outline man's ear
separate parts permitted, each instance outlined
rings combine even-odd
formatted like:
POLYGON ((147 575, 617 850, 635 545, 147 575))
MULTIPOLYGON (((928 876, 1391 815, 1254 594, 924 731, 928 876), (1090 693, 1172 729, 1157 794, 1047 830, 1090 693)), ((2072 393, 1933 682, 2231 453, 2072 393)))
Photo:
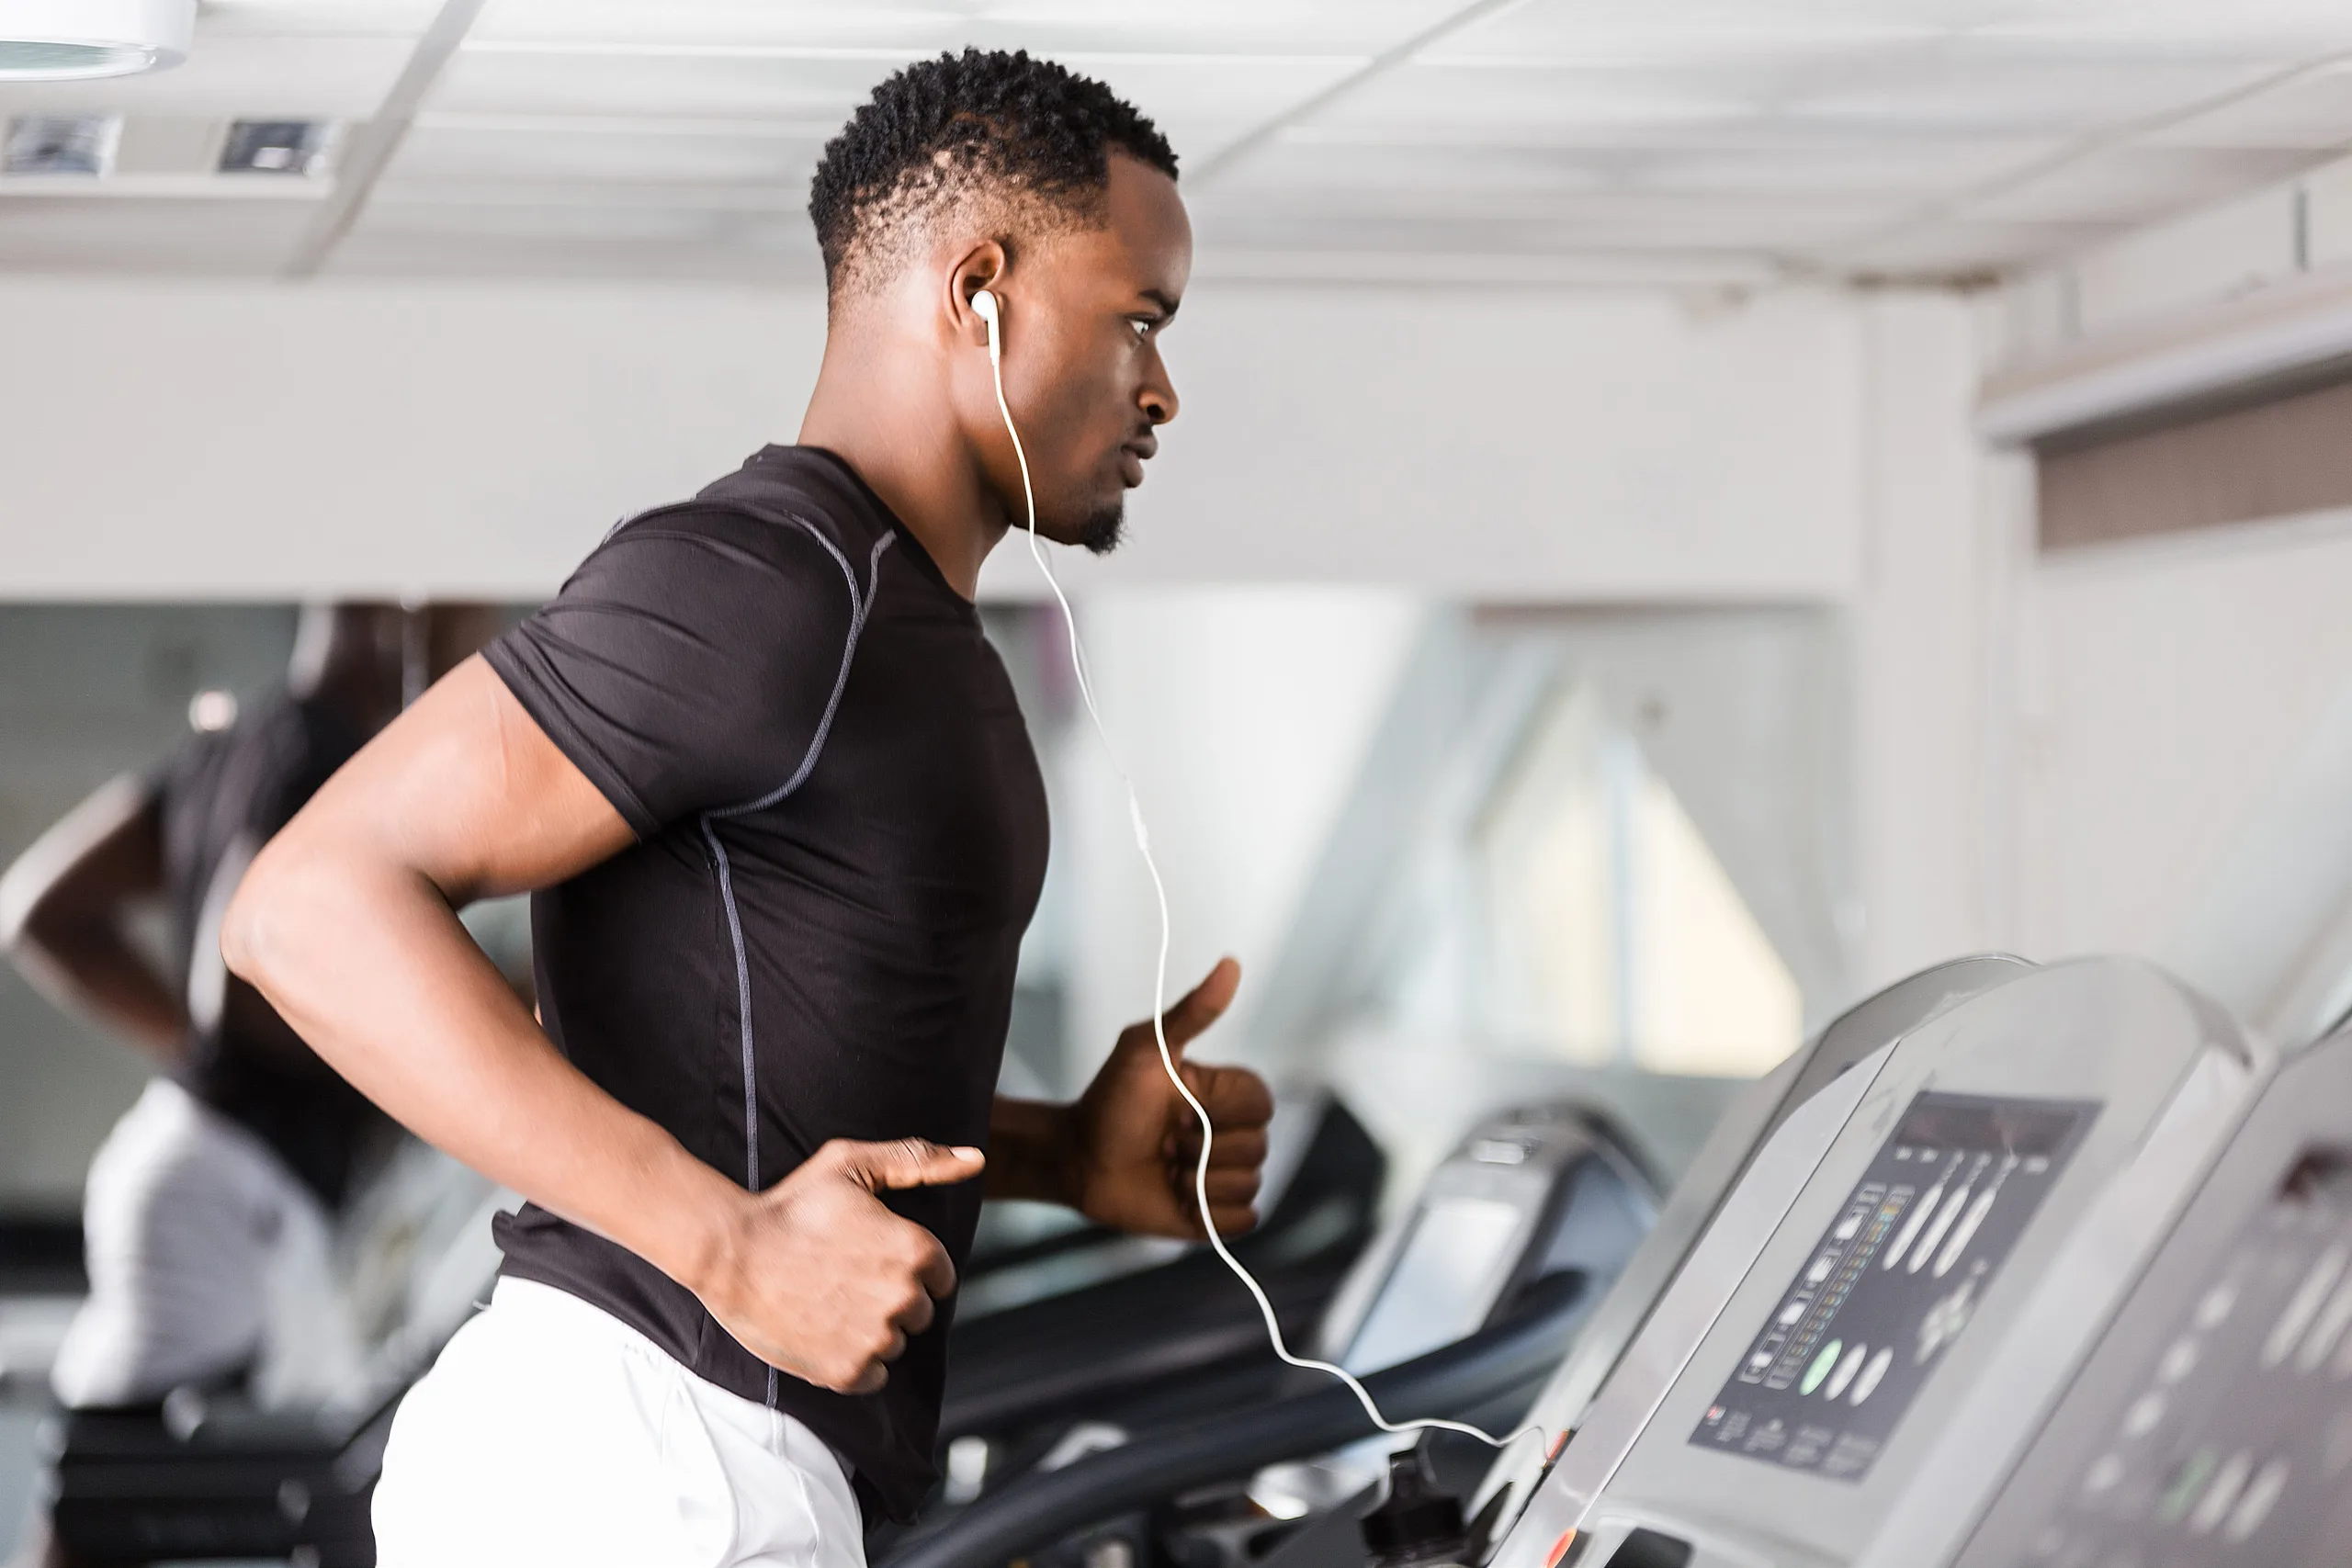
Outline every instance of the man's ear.
POLYGON ((957 257, 945 276, 945 298, 941 301, 949 333, 957 343, 985 349, 989 340, 989 326, 973 306, 973 298, 984 289, 995 295, 1001 308, 1005 303, 1005 288, 1011 260, 1007 248, 999 240, 989 239, 976 243, 957 257))

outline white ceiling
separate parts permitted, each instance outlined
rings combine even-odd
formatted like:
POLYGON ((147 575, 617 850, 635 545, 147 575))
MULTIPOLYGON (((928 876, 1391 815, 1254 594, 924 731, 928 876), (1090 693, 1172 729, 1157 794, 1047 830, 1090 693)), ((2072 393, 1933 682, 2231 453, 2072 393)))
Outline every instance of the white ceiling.
POLYGON ((1160 122, 1182 155, 1206 275, 1351 278, 1734 280, 1810 274, 1972 274, 2011 266, 2282 176, 2352 147, 2352 2, 2326 0, 206 0, 191 62, 177 72, 113 83, 0 85, 0 114, 119 109, 130 118, 118 174, 102 180, 0 178, 0 268, 231 273, 812 279, 818 264, 801 204, 820 149, 873 84, 907 59, 967 43, 1027 47, 1107 80, 1160 122), (203 173, 228 118, 300 118, 347 121, 335 174, 312 179, 203 173))

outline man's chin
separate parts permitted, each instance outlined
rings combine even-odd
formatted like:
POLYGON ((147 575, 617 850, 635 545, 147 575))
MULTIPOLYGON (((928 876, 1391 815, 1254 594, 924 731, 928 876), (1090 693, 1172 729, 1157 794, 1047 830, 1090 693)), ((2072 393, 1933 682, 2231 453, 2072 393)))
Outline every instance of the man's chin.
POLYGON ((1082 521, 1069 541, 1098 556, 1105 556, 1115 550, 1123 537, 1125 518, 1123 499, 1092 513, 1082 521))

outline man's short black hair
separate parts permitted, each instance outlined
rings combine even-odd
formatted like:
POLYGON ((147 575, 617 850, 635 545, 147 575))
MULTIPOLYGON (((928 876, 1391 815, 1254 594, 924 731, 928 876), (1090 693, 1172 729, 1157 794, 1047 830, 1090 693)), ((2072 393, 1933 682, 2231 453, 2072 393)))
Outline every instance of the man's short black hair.
POLYGON ((1101 83, 1023 52, 967 50, 910 64, 879 85, 825 150, 812 183, 809 209, 822 251, 829 289, 838 298, 895 235, 947 203, 973 197, 1041 204, 1081 221, 1091 216, 1109 183, 1109 153, 1114 148, 1175 178, 1177 155, 1150 120, 1101 83))

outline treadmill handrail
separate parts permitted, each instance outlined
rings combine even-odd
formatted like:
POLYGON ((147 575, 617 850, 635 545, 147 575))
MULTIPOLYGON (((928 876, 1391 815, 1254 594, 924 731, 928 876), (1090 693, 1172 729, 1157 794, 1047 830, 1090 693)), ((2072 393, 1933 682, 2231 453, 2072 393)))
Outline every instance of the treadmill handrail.
MULTIPOLYGON (((1198 1486, 1250 1473, 1265 1465, 1334 1450, 1378 1431, 1349 1389, 1335 1382, 1312 1393, 1244 1406, 1083 1459, 1057 1471, 1024 1476, 931 1532, 919 1533, 886 1561, 885 1568, 991 1568, 1048 1544, 1071 1530, 1198 1486)), ((1363 1379, 1377 1404, 1393 1420, 1461 1415, 1519 1388, 1532 1388, 1549 1371, 1587 1304, 1587 1280, 1572 1271, 1536 1281, 1511 1316, 1464 1339, 1363 1379)))
POLYGON ((1024 1266, 1081 1249, 1128 1239, 1128 1234, 1106 1225, 1085 1223, 1023 1242, 994 1248, 984 1254, 968 1258, 960 1277, 967 1280, 996 1271, 1024 1266))

